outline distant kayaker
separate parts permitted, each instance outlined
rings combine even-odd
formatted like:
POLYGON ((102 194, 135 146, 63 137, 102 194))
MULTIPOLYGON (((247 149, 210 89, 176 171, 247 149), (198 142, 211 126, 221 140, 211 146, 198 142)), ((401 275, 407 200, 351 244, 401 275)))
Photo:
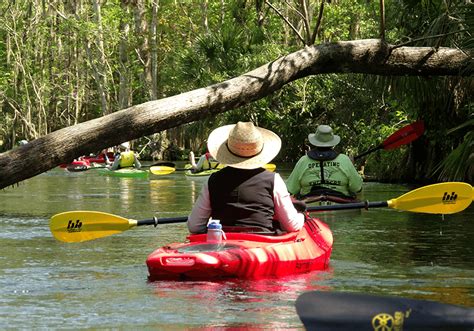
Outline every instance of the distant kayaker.
POLYGON ((308 135, 308 140, 315 148, 312 149, 299 159, 287 180, 286 184, 290 193, 298 198, 302 198, 324 194, 329 195, 334 195, 349 199, 355 198, 357 193, 361 191, 363 180, 355 168, 350 158, 346 155, 338 152, 333 149, 340 141, 340 137, 334 134, 332 128, 327 125, 319 125, 314 133, 308 135))
POLYGON ((125 142, 119 145, 120 152, 115 155, 114 161, 109 170, 117 170, 121 168, 134 167, 138 169, 142 168, 138 158, 137 154, 130 149, 130 142, 125 142))
POLYGON ((189 155, 189 159, 192 169, 192 173, 196 173, 214 168, 214 167, 211 166, 211 163, 212 157, 209 152, 207 152, 200 156, 200 157, 197 164, 196 165, 194 153, 190 151, 189 155))
POLYGON ((188 219, 187 225, 190 233, 206 233, 208 218, 219 219, 224 228, 231 226, 256 228, 260 231, 274 232, 279 230, 291 232, 301 229, 304 223, 304 215, 296 210, 292 203, 290 196, 283 180, 279 174, 265 170, 262 166, 271 161, 278 153, 281 147, 281 140, 276 134, 269 130, 258 127, 249 122, 240 122, 236 124, 228 125, 215 129, 209 136, 207 144, 211 156, 219 162, 227 166, 218 172, 212 174, 204 185, 188 219))

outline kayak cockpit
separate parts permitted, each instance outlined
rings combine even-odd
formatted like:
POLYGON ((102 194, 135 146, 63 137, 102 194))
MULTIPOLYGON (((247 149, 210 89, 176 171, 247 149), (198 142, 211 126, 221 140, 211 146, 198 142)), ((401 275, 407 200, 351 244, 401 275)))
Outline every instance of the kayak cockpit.
POLYGON ((186 243, 173 243, 157 249, 149 255, 146 262, 148 267, 150 280, 169 279, 194 280, 198 279, 235 278, 242 278, 253 279, 265 277, 276 277, 307 272, 313 270, 322 270, 328 267, 333 241, 332 234, 327 225, 317 219, 308 219, 301 231, 288 233, 281 235, 266 235, 251 233, 244 233, 226 232, 226 239, 219 243, 207 242, 207 234, 197 234, 189 235, 186 243))
MULTIPOLYGON (((265 243, 294 241, 299 233, 298 231, 294 232, 287 233, 282 235, 274 235, 270 233, 267 235, 245 232, 228 232, 224 231, 227 239, 227 241, 232 240, 240 240, 256 242, 267 242, 265 243)), ((190 242, 205 242, 207 234, 192 234, 187 236, 187 240, 190 242)))

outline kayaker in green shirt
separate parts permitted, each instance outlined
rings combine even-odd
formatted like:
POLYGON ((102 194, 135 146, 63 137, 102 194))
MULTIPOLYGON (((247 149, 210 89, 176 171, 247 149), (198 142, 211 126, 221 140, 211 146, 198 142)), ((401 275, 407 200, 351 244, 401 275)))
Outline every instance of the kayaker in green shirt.
POLYGON ((332 128, 327 125, 319 125, 315 133, 308 135, 309 142, 315 147, 300 158, 286 182, 288 190, 290 193, 300 199, 323 194, 339 196, 345 198, 355 198, 356 194, 362 190, 362 178, 355 168, 351 160, 347 155, 336 152, 333 148, 340 142, 340 137, 334 134, 332 128))

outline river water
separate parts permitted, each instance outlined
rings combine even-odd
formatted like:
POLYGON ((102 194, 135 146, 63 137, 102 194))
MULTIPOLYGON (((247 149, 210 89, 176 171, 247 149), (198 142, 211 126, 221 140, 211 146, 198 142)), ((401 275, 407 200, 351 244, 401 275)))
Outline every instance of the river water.
MULTIPOLYGON (((280 279, 183 282, 168 281, 148 282, 145 259, 154 249, 167 243, 183 241, 187 233, 185 223, 139 227, 116 235, 87 242, 70 244, 56 241, 49 230, 49 218, 56 213, 78 210, 96 210, 136 219, 183 216, 189 213, 203 183, 203 179, 188 179, 180 171, 168 176, 134 179, 103 176, 93 170, 80 173, 71 173, 59 168, 0 191, 0 329, 144 329, 191 330, 245 328, 299 330, 304 329, 293 306, 299 294, 309 290, 351 291, 400 296, 474 306, 474 245, 471 237, 474 232, 474 208, 443 218, 439 215, 418 214, 387 209, 330 213, 321 216, 333 230, 335 241, 329 270, 280 279)), ((363 198, 372 201, 383 201, 397 197, 414 188, 403 185, 365 183, 363 198)), ((286 178, 290 171, 281 170, 282 177, 286 178)))

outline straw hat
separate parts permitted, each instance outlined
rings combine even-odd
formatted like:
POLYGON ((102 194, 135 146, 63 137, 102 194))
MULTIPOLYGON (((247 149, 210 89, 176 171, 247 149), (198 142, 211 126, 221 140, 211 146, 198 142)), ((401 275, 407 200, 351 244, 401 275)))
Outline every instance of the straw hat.
POLYGON ((269 130, 254 126, 252 122, 239 122, 236 124, 228 125, 220 127, 212 131, 208 139, 208 149, 213 158, 220 163, 236 168, 243 169, 255 169, 260 167, 271 161, 278 153, 281 147, 281 140, 276 134, 269 130))
POLYGON ((319 125, 316 130, 317 131, 313 134, 309 134, 308 136, 309 142, 313 145, 317 147, 333 147, 337 145, 340 141, 340 136, 336 135, 335 136, 331 127, 327 125, 319 125))

